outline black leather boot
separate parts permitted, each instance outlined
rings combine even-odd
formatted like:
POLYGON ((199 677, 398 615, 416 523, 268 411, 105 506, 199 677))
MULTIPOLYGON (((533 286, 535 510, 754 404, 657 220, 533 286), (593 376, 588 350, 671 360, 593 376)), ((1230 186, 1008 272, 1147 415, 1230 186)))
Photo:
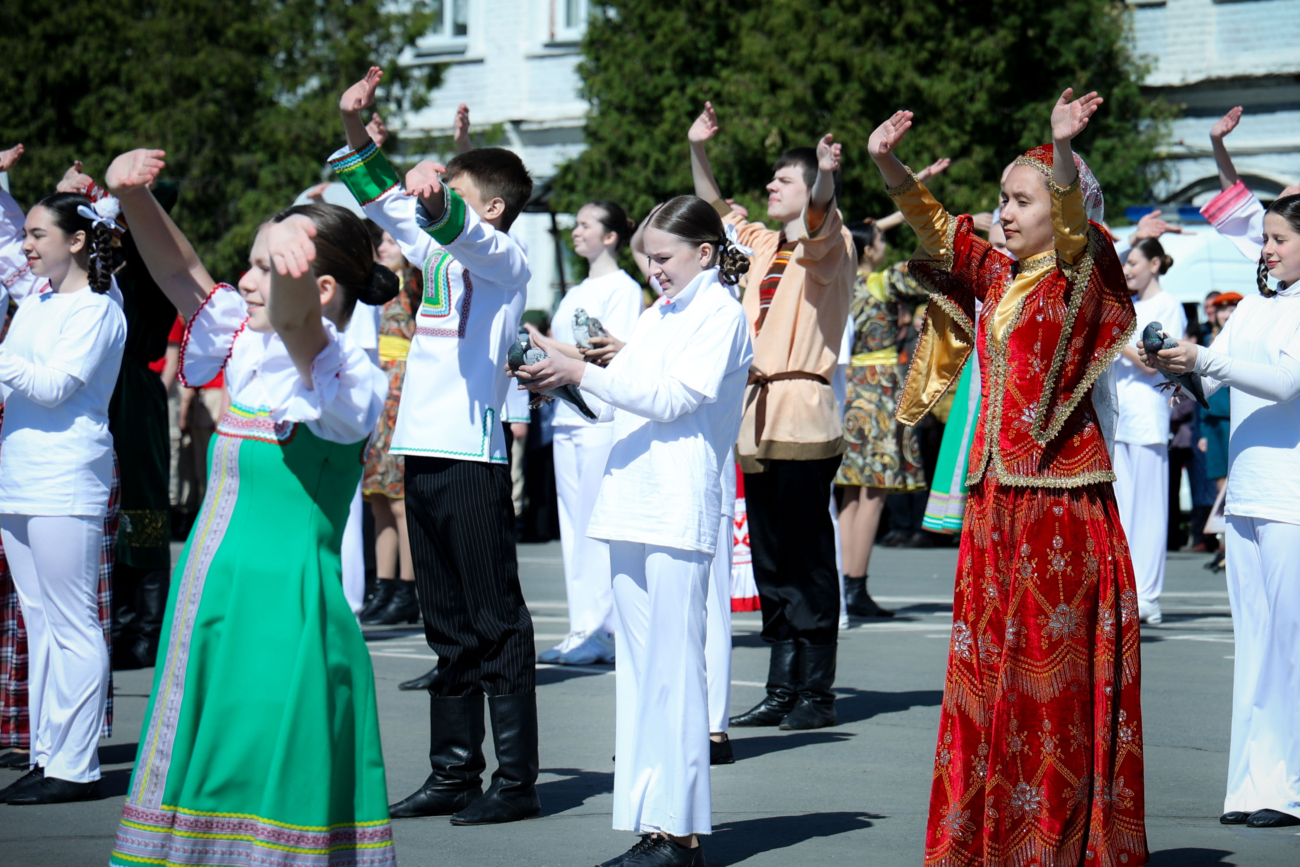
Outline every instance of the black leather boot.
POLYGON ((482 750, 485 731, 484 725, 483 694, 459 697, 430 697, 430 763, 433 771, 417 792, 389 807, 392 818, 450 815, 461 810, 482 796, 481 775, 486 766, 482 750))
POLYGON ((428 689, 436 679, 438 671, 437 665, 424 674, 416 678, 399 683, 399 690, 415 690, 428 689))
POLYGON ((372 618, 380 611, 387 607, 397 590, 398 579, 378 578, 377 583, 377 588, 367 605, 363 609, 360 615, 360 621, 364 624, 370 623, 372 618))
POLYGON ((867 576, 857 578, 845 576, 845 591, 846 609, 848 614, 859 617, 894 617, 894 612, 881 607, 872 599, 867 590, 867 576))
POLYGON ((798 666, 798 699, 794 708, 779 726, 783 730, 807 730, 836 725, 838 721, 834 707, 835 696, 831 691, 836 673, 837 644, 825 645, 808 645, 800 648, 798 666))
POLYGON ((369 617, 363 617, 362 622, 369 625, 393 625, 403 623, 415 624, 419 622, 420 612, 414 589, 414 582, 398 580, 389 602, 381 608, 377 608, 369 617))
POLYGON ((144 668, 155 666, 170 584, 170 576, 167 570, 154 570, 143 576, 136 588, 136 609, 138 620, 138 634, 134 647, 134 655, 144 668))
POLYGON ((796 705, 796 672, 798 649, 795 641, 781 641, 772 643, 768 677, 766 686, 767 694, 763 700, 749 711, 729 720, 730 726, 740 727, 778 726, 796 705))
POLYGON ((540 803, 535 783, 539 772, 536 692, 502 696, 489 696, 488 701, 498 766, 484 795, 453 816, 450 822, 454 825, 479 825, 504 823, 533 818, 540 814, 540 803))

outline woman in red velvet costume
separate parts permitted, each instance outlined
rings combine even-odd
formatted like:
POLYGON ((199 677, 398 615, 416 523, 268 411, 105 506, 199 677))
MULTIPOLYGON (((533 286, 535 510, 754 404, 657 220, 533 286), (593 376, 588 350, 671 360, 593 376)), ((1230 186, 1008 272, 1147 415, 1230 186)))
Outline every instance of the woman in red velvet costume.
POLYGON ((925 857, 927 866, 1012 865, 1116 867, 1145 864, 1149 856, 1145 838, 1137 602, 1131 562, 1112 489, 1113 474, 1099 415, 1092 388, 1130 338, 1136 319, 1113 243, 1100 225, 1101 191, 1070 145, 1102 101, 1094 92, 1074 102, 1068 89, 1052 110, 1053 142, 1019 157, 1002 185, 1002 223, 1014 261, 974 233, 970 216, 950 216, 892 153, 911 124, 911 112, 899 112, 873 132, 869 148, 894 198, 930 257, 910 264, 933 298, 899 405, 898 419, 914 425, 956 381, 972 350, 979 353, 983 410, 971 447, 968 502, 954 595, 954 621, 932 787, 925 857), (977 326, 975 300, 983 304, 977 326))

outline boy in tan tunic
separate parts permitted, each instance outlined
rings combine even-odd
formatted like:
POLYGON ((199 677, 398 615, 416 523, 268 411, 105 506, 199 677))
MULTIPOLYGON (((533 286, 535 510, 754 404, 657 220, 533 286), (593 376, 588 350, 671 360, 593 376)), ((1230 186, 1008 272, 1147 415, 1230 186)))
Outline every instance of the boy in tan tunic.
POLYGON ((793 148, 777 160, 769 190, 768 217, 783 224, 781 232, 747 220, 724 202, 705 153, 705 145, 718 131, 716 113, 708 103, 688 133, 696 194, 716 206, 726 223, 736 228, 740 243, 754 249, 743 305, 753 331, 754 357, 736 454, 743 470, 755 576, 762 604, 764 640, 773 647, 765 699, 750 711, 730 720, 731 725, 811 729, 836 724, 832 687, 835 676, 839 610, 839 585, 832 520, 828 508, 832 482, 844 451, 840 408, 831 384, 848 315, 856 265, 852 240, 835 205, 841 148, 828 133, 815 148, 793 148))

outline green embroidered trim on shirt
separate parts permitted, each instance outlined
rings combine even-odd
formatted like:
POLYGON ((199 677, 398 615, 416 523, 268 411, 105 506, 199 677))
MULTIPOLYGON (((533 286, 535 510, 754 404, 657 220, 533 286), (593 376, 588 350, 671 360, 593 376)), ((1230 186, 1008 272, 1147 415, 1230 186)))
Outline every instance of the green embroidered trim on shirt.
POLYGON ((492 432, 496 423, 496 411, 490 408, 484 412, 481 446, 479 453, 465 452, 449 450, 399 446, 393 449, 398 453, 417 453, 456 458, 486 459, 490 463, 508 463, 508 457, 495 457, 490 454, 491 450, 492 432))
POLYGON ((421 226, 423 230, 430 235, 440 244, 445 246, 457 240, 464 230, 466 219, 466 208, 464 200, 444 182, 442 188, 444 192, 444 207, 442 215, 438 220, 421 226))
POLYGON ((398 176, 384 154, 374 143, 370 142, 366 146, 329 161, 330 165, 358 202, 363 206, 376 200, 401 183, 398 176))

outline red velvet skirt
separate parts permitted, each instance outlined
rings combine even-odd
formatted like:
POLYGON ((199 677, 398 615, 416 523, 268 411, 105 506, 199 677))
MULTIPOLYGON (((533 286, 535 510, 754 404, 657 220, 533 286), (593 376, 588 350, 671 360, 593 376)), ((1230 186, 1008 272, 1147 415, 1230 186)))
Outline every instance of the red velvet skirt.
POLYGON ((955 590, 953 626, 927 828, 925 863, 934 867, 985 865, 1001 867, 1136 867, 1149 859, 1145 833, 1138 610, 1133 570, 1110 483, 1067 489, 1008 487, 987 478, 969 491, 955 590))

